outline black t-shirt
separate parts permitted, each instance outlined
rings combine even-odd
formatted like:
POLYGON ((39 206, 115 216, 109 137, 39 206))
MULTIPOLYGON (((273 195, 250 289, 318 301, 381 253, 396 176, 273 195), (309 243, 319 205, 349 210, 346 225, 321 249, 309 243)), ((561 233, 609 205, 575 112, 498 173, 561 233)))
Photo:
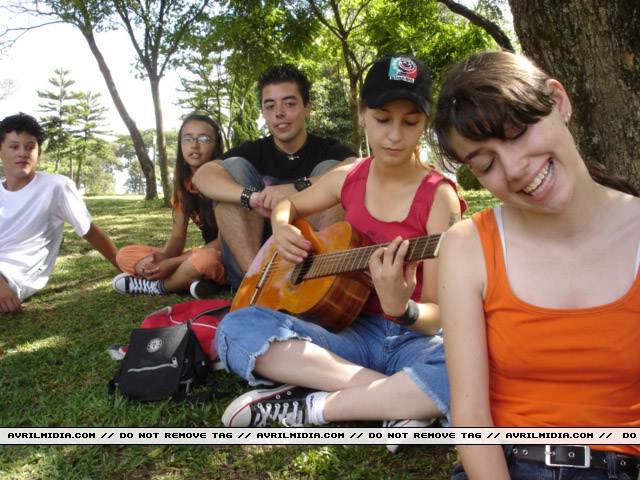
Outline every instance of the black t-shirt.
POLYGON ((282 151, 276 146, 272 135, 253 141, 248 141, 230 149, 218 158, 224 159, 232 157, 241 157, 247 160, 255 167, 262 177, 267 177, 273 179, 273 184, 290 182, 302 177, 308 177, 317 165, 326 160, 336 160, 341 161, 357 155, 348 147, 331 138, 323 138, 308 133, 306 142, 295 154, 289 155, 282 151))

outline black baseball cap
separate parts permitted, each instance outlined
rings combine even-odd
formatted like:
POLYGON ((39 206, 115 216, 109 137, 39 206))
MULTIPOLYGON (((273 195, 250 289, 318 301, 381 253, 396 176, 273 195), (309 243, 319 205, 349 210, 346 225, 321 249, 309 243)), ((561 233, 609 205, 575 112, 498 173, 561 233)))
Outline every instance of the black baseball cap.
POLYGON ((362 97, 368 108, 376 108, 390 101, 402 99, 409 100, 415 103, 426 115, 430 115, 432 103, 431 92, 432 81, 428 70, 424 62, 415 57, 405 54, 389 54, 374 62, 366 76, 362 89, 362 97))

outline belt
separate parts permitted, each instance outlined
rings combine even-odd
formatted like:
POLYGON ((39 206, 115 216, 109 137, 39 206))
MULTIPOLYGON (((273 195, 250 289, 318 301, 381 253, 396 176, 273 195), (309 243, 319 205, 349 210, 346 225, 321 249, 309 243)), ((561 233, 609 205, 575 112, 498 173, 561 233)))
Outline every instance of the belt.
MULTIPOLYGON (((609 468, 607 457, 607 452, 599 450, 592 450, 589 446, 583 445, 515 445, 512 449, 512 456, 518 459, 542 462, 551 467, 590 468, 595 468, 608 470, 609 468)), ((631 478, 635 478, 640 472, 640 457, 612 452, 614 453, 616 465, 616 471, 627 473, 631 478)))

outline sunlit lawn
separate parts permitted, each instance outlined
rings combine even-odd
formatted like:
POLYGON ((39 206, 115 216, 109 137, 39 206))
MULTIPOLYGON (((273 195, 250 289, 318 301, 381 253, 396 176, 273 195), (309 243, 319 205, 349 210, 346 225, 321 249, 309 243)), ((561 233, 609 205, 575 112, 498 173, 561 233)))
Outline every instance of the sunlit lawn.
MULTIPOLYGON (((122 296, 113 291, 110 282, 117 271, 68 227, 54 273, 46 288, 26 302, 24 315, 0 317, 0 427, 221 427, 220 417, 229 400, 218 400, 202 405, 177 404, 169 402, 133 403, 107 393, 107 383, 117 367, 104 350, 111 344, 127 342, 132 329, 140 325, 146 315, 165 306, 189 300, 188 296, 122 296)), ((302 479, 397 479, 410 478, 447 479, 456 456, 453 446, 423 446, 393 457, 383 446, 310 445, 306 446, 202 446, 148 445, 80 446, 0 446, 0 478, 5 479, 302 479)), ((145 201, 141 196, 86 198, 94 218, 119 246, 134 243, 163 245, 170 233, 171 211, 158 201, 145 201)), ((485 192, 464 192, 472 212, 495 205, 495 201, 485 192)), ((196 229, 190 229, 189 242, 197 246, 202 239, 196 229)), ((226 291, 220 297, 231 298, 230 292, 226 291)))

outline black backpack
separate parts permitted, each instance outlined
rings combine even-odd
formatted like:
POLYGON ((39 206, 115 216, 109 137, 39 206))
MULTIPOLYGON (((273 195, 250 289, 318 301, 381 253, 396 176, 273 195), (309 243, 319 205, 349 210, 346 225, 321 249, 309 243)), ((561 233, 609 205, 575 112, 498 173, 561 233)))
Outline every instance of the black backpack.
POLYGON ((112 393, 116 388, 124 395, 134 400, 147 401, 171 398, 178 401, 184 399, 191 388, 204 383, 210 370, 207 358, 188 322, 179 325, 157 328, 139 328, 132 331, 128 350, 109 385, 112 393))
POLYGON ((239 377, 232 379, 219 379, 207 384, 207 377, 213 370, 212 363, 204 351, 191 325, 200 316, 211 314, 213 310, 205 310, 185 322, 173 325, 153 328, 137 328, 132 331, 127 351, 113 378, 109 383, 109 393, 114 393, 116 389, 123 395, 136 401, 150 401, 170 398, 176 401, 207 401, 214 397, 218 398, 236 394, 232 392, 219 390, 222 386, 227 386, 242 381, 239 377), (205 384, 207 389, 195 395, 188 395, 193 388, 205 384))

